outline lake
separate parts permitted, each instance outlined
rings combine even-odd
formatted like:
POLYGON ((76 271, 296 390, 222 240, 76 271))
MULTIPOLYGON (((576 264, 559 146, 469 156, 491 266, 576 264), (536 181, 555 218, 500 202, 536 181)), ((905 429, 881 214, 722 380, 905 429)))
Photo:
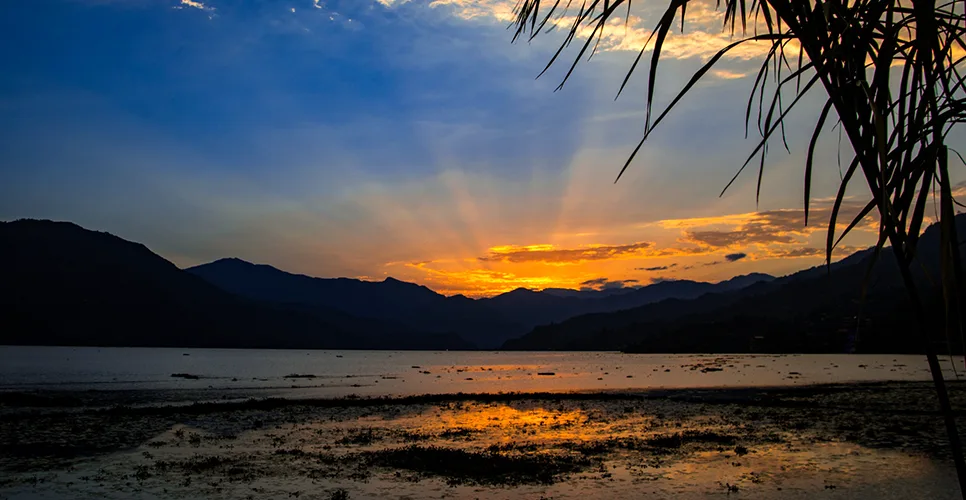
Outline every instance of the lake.
MULTIPOLYGON (((959 498, 941 419, 932 410, 937 404, 924 357, 911 355, 647 355, 600 352, 417 352, 29 347, 0 347, 0 413, 0 498, 60 498, 474 498, 498 500, 508 498, 704 498, 738 493, 744 498, 856 499, 959 498), (368 400, 364 396, 403 396, 441 393, 439 397, 368 400), (336 398, 355 394, 362 398, 304 400, 267 398, 336 398), (898 383, 839 385, 833 383, 897 381, 898 383), (225 403, 186 405, 181 403, 217 400, 225 403), (818 388, 795 388, 830 382, 818 388)), ((966 407, 964 383, 949 384, 955 408, 966 407)), ((949 359, 944 359, 948 377, 957 378, 949 359)))
MULTIPOLYGON (((262 350, 0 346, 0 390, 169 390, 190 389, 195 395, 209 389, 240 396, 340 397, 352 394, 370 396, 464 393, 594 391, 628 391, 667 388, 737 387, 752 386, 795 386, 839 382, 922 381, 931 378, 923 355, 678 355, 628 354, 613 352, 485 352, 262 350), (175 373, 190 377, 171 377, 175 373)), ((949 378, 957 377, 947 356, 943 362, 949 378)))

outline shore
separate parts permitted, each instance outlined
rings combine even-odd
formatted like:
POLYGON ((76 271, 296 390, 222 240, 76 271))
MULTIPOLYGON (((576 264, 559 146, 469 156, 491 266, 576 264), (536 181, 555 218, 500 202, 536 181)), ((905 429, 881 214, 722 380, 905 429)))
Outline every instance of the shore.
MULTIPOLYGON (((210 402, 218 396, 205 392, 207 402, 173 405, 164 402, 186 398, 168 391, 45 391, 0 393, 0 498, 321 498, 536 498, 691 498, 737 494, 744 498, 960 498, 931 384, 917 381, 867 384, 836 384, 789 388, 682 389, 633 392, 535 393, 426 395, 397 398, 269 399, 210 402)), ((953 383, 955 408, 966 408, 965 384, 953 383)))

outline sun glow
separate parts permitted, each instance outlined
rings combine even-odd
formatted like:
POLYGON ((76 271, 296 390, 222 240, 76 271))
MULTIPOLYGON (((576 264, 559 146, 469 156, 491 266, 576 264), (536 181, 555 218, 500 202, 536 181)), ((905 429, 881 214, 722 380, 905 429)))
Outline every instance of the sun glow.
MULTIPOLYGON (((607 243, 586 241, 597 236, 598 232, 589 232, 575 239, 586 243, 570 245, 553 243, 505 244, 489 246, 469 255, 411 262, 398 261, 385 264, 385 274, 418 282, 447 295, 461 294, 472 297, 492 296, 519 288, 533 289, 562 288, 580 290, 598 290, 641 286, 666 279, 690 279, 704 281, 717 281, 750 272, 770 272, 778 274, 820 263, 825 257, 825 225, 803 226, 803 213, 799 210, 774 210, 769 211, 680 219, 670 219, 628 226, 620 231, 612 229, 605 231, 614 239, 631 239, 630 243, 607 243), (645 236, 647 241, 634 241, 645 236), (794 260, 805 260, 795 265, 794 260)), ((874 226, 860 223, 849 243, 836 247, 832 256, 840 258, 861 249, 874 234, 874 226)), ((815 217, 827 216, 827 207, 817 205, 812 211, 815 217)))

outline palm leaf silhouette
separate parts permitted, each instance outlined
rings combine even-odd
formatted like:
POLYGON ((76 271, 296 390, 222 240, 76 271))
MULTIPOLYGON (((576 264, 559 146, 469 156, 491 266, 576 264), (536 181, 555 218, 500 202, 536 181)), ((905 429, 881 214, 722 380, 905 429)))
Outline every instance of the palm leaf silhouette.
MULTIPOLYGON (((952 448, 961 487, 966 495, 966 465, 937 354, 936 341, 963 337, 963 275, 955 216, 947 137, 954 126, 966 120, 966 75, 962 72, 966 54, 966 0, 944 2, 899 0, 718 0, 724 29, 738 39, 725 45, 703 65, 659 114, 654 112, 654 94, 661 53, 679 15, 683 31, 689 0, 670 0, 621 84, 619 97, 648 49, 651 53, 648 67, 644 134, 616 176, 620 179, 655 128, 686 95, 730 51, 743 43, 770 43, 750 93, 745 112, 746 134, 753 122, 761 138, 725 189, 757 158, 759 196, 769 143, 780 139, 785 147, 784 121, 806 93, 821 86, 828 97, 810 137, 804 175, 805 224, 810 203, 814 150, 831 114, 854 153, 835 198, 827 231, 826 258, 829 263, 836 244, 869 214, 878 214, 880 235, 875 256, 887 241, 897 262, 923 332, 909 332, 925 338, 927 356, 952 448), (945 305, 945 332, 927 331, 927 315, 911 270, 930 199, 937 202, 941 237, 941 284, 945 305), (847 187, 862 178, 871 195, 865 207, 837 234, 840 212, 847 187)), ((520 0, 512 26, 514 40, 541 35, 554 14, 558 20, 573 16, 560 47, 543 72, 559 61, 569 44, 589 33, 561 83, 565 83, 588 50, 595 51, 612 19, 625 10, 629 18, 632 0, 586 0, 578 6, 573 2, 520 0)))

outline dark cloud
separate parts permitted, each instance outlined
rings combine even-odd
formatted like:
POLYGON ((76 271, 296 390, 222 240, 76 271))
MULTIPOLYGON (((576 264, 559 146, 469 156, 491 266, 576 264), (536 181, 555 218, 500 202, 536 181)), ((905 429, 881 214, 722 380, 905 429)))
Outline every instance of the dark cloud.
POLYGON ((672 268, 677 267, 678 263, 671 263, 673 264, 663 266, 647 267, 639 268, 635 268, 635 270, 640 271, 644 271, 648 272, 659 271, 667 270, 672 268))
MULTIPOLYGON (((768 252, 767 258, 792 258, 815 257, 824 257, 826 254, 826 249, 822 248, 806 247, 786 249, 778 249, 768 252)), ((849 255, 863 249, 862 247, 844 245, 833 248, 833 255, 838 256, 849 255)))
POLYGON ((649 241, 622 245, 601 245, 584 248, 568 249, 512 247, 508 248, 491 249, 489 255, 480 258, 478 260, 516 263, 527 262, 572 263, 587 261, 606 260, 636 254, 653 246, 649 241))
MULTIPOLYGON (((800 242, 802 238, 818 230, 825 230, 831 214, 831 208, 828 203, 818 202, 810 209, 809 216, 810 226, 805 226, 804 212, 800 210, 774 210, 755 213, 746 221, 733 230, 697 230, 685 232, 685 240, 701 245, 713 247, 727 247, 751 244, 792 244, 800 242)), ((838 224, 848 224, 861 208, 862 204, 846 201, 842 205, 837 221, 838 224)), ((874 219, 867 215, 865 223, 860 225, 874 224, 874 219)))
POLYGON ((635 280, 624 280, 620 281, 612 281, 604 284, 602 288, 604 290, 625 288, 626 286, 635 284, 639 281, 635 280))
POLYGON ((705 231, 686 231, 686 239, 692 242, 713 247, 727 247, 752 243, 765 244, 790 244, 795 242, 796 238, 790 234, 779 231, 773 231, 769 228, 744 226, 736 230, 728 231, 709 230, 705 231))
POLYGON ((613 289, 617 289, 637 284, 640 281, 635 279, 617 280, 611 280, 607 278, 601 277, 582 282, 580 290, 585 291, 613 289))
POLYGON ((713 266, 728 263, 735 262, 745 258, 749 255, 740 251, 735 253, 727 254, 724 261, 715 261, 707 262, 700 265, 704 266, 713 266))

